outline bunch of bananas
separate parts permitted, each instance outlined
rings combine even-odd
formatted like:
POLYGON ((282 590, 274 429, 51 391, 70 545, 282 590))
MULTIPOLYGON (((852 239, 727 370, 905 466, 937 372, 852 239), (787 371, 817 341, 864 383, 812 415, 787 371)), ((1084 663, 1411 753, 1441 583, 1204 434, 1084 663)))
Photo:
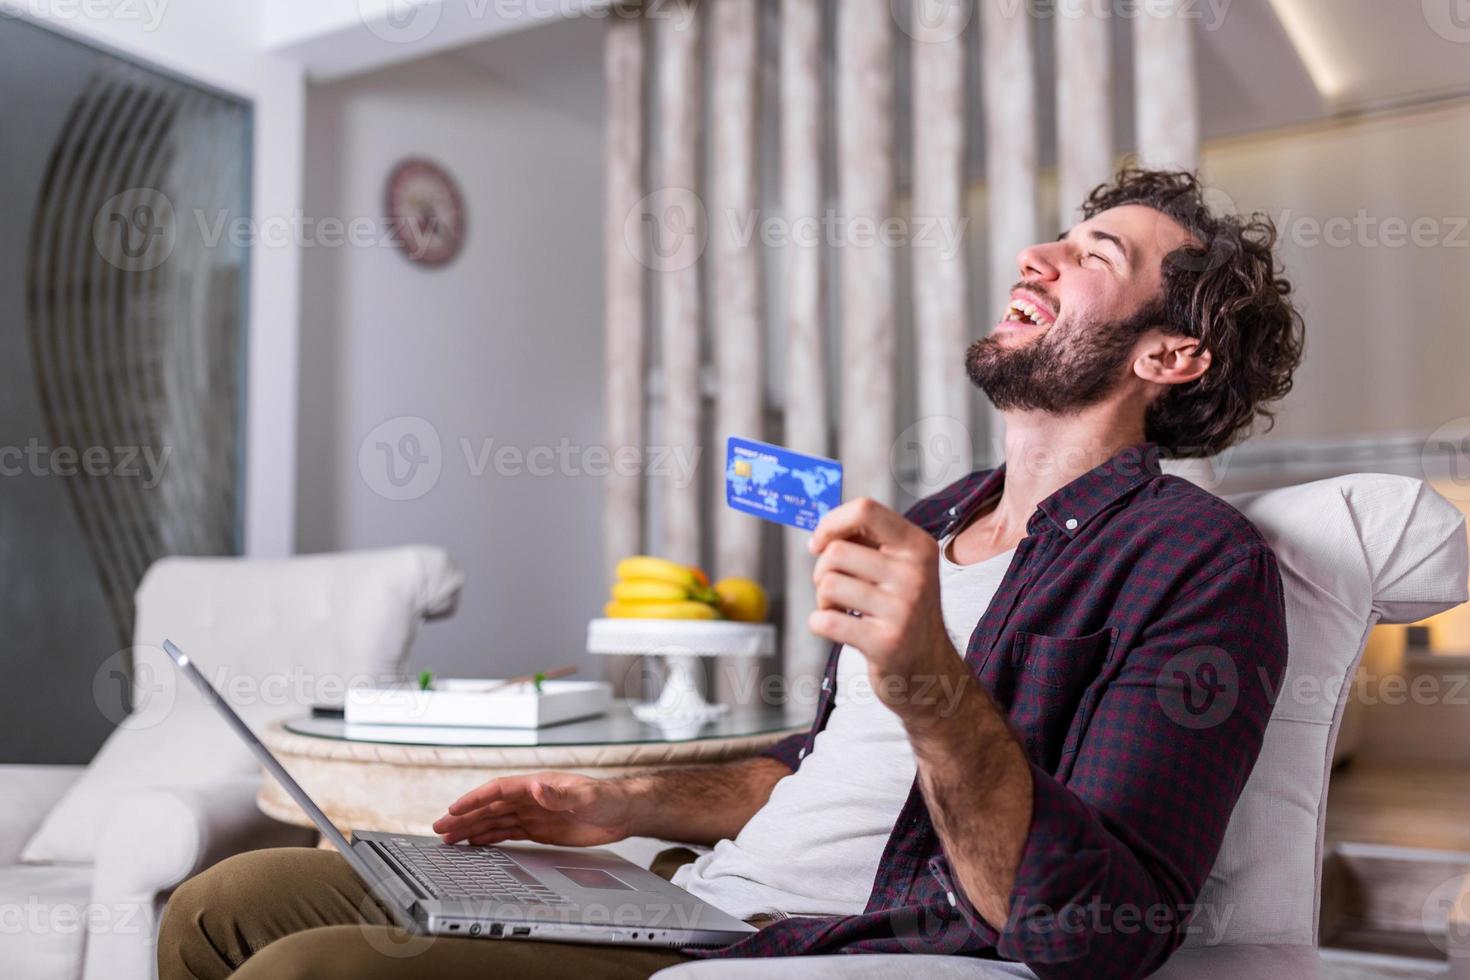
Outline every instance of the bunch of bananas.
POLYGON ((617 580, 612 587, 612 599, 605 607, 605 615, 611 618, 687 619, 722 619, 716 594, 702 571, 665 559, 649 556, 632 556, 619 562, 616 570, 617 580))
POLYGON ((768 607, 765 592, 757 582, 741 578, 725 578, 711 586, 708 578, 701 570, 652 556, 634 556, 618 562, 611 600, 603 611, 610 618, 681 619, 712 620, 725 618, 745 622, 764 622, 768 607))

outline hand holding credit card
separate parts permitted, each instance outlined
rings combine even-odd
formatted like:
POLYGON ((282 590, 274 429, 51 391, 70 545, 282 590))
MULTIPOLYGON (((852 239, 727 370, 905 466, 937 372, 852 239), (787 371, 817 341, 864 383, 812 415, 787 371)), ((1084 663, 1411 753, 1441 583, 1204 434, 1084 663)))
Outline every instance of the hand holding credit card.
POLYGON ((842 484, 842 465, 835 460, 805 454, 767 443, 731 436, 728 440, 725 474, 727 504, 738 511, 778 523, 811 531, 826 513, 841 504, 842 484))

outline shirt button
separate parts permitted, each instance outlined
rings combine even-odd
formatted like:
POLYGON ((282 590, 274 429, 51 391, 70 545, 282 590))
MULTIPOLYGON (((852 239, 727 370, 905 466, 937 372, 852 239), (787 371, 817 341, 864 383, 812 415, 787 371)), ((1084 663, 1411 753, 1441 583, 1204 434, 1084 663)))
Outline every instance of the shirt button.
POLYGON ((1066 530, 1075 530, 1078 526, 1078 520, 1074 518, 1070 518, 1065 521, 1066 530))
POLYGON ((804 759, 807 749, 803 748, 798 751, 798 759, 804 759))
POLYGON ((957 906, 957 901, 954 892, 951 891, 946 893, 947 900, 952 907, 957 906))
POLYGON ((829 677, 824 677, 821 684, 821 690, 825 692, 829 691, 831 687, 831 682, 829 677))

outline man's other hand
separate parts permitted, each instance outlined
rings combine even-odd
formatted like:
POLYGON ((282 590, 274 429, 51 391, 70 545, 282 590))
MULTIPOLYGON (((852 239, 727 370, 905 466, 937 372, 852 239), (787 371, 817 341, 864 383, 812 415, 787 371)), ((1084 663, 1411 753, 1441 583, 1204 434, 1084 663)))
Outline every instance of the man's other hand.
POLYGON ((567 772, 541 772, 490 780, 456 800, 432 826, 447 844, 466 840, 473 845, 492 844, 507 840, 526 840, 566 846, 597 846, 629 837, 634 804, 623 780, 601 780, 567 772))

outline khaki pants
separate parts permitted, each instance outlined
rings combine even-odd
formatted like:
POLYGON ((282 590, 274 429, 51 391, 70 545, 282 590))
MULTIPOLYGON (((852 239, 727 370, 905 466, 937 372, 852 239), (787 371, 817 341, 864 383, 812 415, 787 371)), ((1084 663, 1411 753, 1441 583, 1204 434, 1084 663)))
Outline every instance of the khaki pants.
MULTIPOLYGON (((210 980, 232 976, 239 980, 402 980, 406 978, 505 980, 599 977, 643 980, 659 970, 690 959, 678 951, 651 948, 418 936, 401 931, 337 852, 307 848, 252 851, 232 857, 185 883, 171 898, 161 924, 158 949, 159 980, 210 980)), ((653 869, 669 875, 691 852, 664 853, 653 869)))

